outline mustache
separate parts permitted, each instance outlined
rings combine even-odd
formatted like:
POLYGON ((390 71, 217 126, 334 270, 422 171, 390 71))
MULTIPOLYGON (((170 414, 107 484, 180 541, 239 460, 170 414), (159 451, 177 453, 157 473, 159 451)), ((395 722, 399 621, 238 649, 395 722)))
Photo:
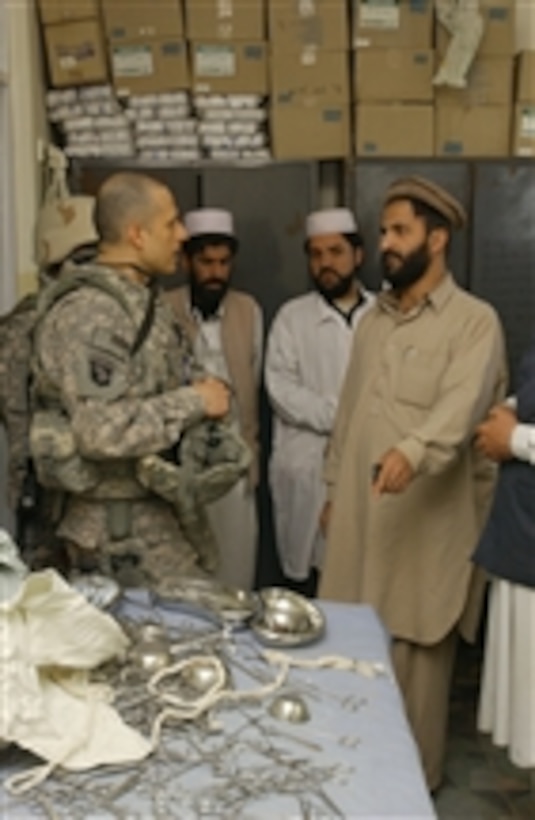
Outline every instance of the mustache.
POLYGON ((224 287, 226 283, 226 281, 217 277, 211 277, 201 282, 197 285, 202 288, 211 287, 211 286, 224 287))
POLYGON ((382 257, 383 261, 396 260, 403 263, 405 259, 402 255, 391 251, 387 251, 382 253, 382 257))
POLYGON ((340 276, 340 275, 335 269, 327 267, 323 267, 325 268, 321 268, 319 272, 319 276, 321 276, 325 274, 332 274, 336 276, 340 276))

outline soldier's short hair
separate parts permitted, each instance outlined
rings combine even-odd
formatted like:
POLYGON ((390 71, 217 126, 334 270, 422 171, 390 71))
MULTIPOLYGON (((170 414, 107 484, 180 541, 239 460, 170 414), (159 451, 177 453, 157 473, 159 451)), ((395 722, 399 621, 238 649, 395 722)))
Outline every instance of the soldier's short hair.
POLYGON ((153 192, 159 188, 166 188, 165 184, 151 176, 134 172, 119 172, 109 177, 101 186, 96 197, 94 217, 95 227, 102 243, 113 244, 120 241, 125 227, 129 219, 135 218, 141 221, 149 221, 154 212, 154 205, 153 192))

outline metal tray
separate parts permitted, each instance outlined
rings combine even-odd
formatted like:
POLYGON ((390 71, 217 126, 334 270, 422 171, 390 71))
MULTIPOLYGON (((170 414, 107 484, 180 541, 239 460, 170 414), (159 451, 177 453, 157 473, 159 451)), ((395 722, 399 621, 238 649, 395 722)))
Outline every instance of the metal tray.
POLYGON ((170 604, 187 613, 204 617, 221 625, 234 627, 245 626, 255 613, 257 608, 257 599, 255 595, 240 589, 224 585, 215 580, 194 578, 183 578, 178 580, 162 582, 153 591, 156 598, 164 605, 170 604))
POLYGON ((297 647, 312 643, 320 639, 325 631, 325 617, 319 608, 307 598, 287 589, 276 587, 262 589, 258 594, 259 606, 250 624, 252 630, 259 641, 268 646, 277 647, 297 647))

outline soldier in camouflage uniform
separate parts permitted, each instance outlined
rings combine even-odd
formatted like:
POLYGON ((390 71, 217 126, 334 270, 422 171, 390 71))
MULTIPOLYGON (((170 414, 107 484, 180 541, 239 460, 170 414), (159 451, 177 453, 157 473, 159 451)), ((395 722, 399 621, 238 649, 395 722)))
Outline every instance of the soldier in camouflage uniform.
POLYGON ((173 196, 166 186, 142 174, 123 173, 113 175, 102 185, 96 200, 95 223, 101 241, 96 261, 64 272, 56 288, 46 290, 39 306, 34 374, 36 411, 32 423, 31 446, 38 473, 50 486, 55 478, 66 492, 66 504, 57 533, 68 542, 75 564, 115 574, 125 583, 156 582, 167 576, 189 574, 198 570, 198 555, 184 539, 174 506, 150 490, 138 477, 138 467, 144 458, 175 448, 185 430, 205 418, 220 419, 226 415, 229 405, 228 388, 213 377, 192 382, 190 349, 169 308, 160 298, 154 277, 174 273, 185 232, 173 196))
MULTIPOLYGON (((36 320, 37 308, 37 293, 32 293, 23 298, 10 312, 0 318, 0 423, 5 427, 8 447, 8 504, 16 519, 16 536, 25 558, 34 568, 51 562, 51 549, 59 559, 58 547, 50 533, 50 522, 56 502, 56 496, 37 488, 30 460, 29 439, 30 413, 29 403, 33 328, 36 320)), ((66 160, 62 153, 51 146, 47 154, 46 170, 48 177, 44 201, 38 216, 36 228, 36 258, 39 268, 39 288, 42 289, 55 279, 67 259, 82 260, 95 254, 97 237, 93 220, 94 198, 86 196, 70 196, 65 179, 66 160)), ((56 560, 55 564, 63 568, 63 562, 56 560)))

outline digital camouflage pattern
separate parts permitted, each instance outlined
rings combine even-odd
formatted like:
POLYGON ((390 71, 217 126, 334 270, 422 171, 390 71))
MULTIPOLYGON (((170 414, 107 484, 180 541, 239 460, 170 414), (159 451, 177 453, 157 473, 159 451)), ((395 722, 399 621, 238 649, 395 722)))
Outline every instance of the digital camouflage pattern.
MULTIPOLYGON (((113 270, 89 263, 71 271, 67 266, 57 286, 47 289, 40 299, 34 374, 37 412, 32 427, 32 443, 49 441, 47 470, 52 471, 61 448, 56 452, 57 430, 66 418, 76 446, 75 456, 97 475, 79 494, 70 493, 57 533, 71 544, 76 552, 91 550, 102 566, 113 572, 113 555, 138 565, 146 578, 155 580, 169 572, 191 571, 198 558, 184 537, 174 509, 144 487, 137 479, 136 468, 139 458, 169 451, 177 444, 183 432, 204 417, 202 399, 188 384, 195 370, 190 348, 167 305, 156 295, 153 320, 143 345, 133 353, 133 346, 148 309, 151 292, 146 287, 130 282, 113 270), (71 277, 71 284, 65 289, 64 277, 71 277)), ((33 453, 41 469, 45 460, 42 446, 33 453)))
POLYGON ((29 411, 28 402, 31 367, 30 363, 32 347, 31 335, 36 315, 36 295, 30 295, 24 299, 8 314, 0 318, 0 422, 5 426, 8 444, 8 503, 13 512, 17 509, 28 468, 29 450, 28 438, 29 428, 29 411))
POLYGON ((192 426, 183 434, 177 453, 178 465, 151 455, 138 461, 137 474, 140 482, 174 505, 185 536, 198 552, 202 568, 209 573, 216 573, 219 567, 219 553, 216 538, 211 528, 205 505, 223 497, 241 477, 247 474, 252 458, 252 452, 238 433, 227 422, 207 421, 192 426))

